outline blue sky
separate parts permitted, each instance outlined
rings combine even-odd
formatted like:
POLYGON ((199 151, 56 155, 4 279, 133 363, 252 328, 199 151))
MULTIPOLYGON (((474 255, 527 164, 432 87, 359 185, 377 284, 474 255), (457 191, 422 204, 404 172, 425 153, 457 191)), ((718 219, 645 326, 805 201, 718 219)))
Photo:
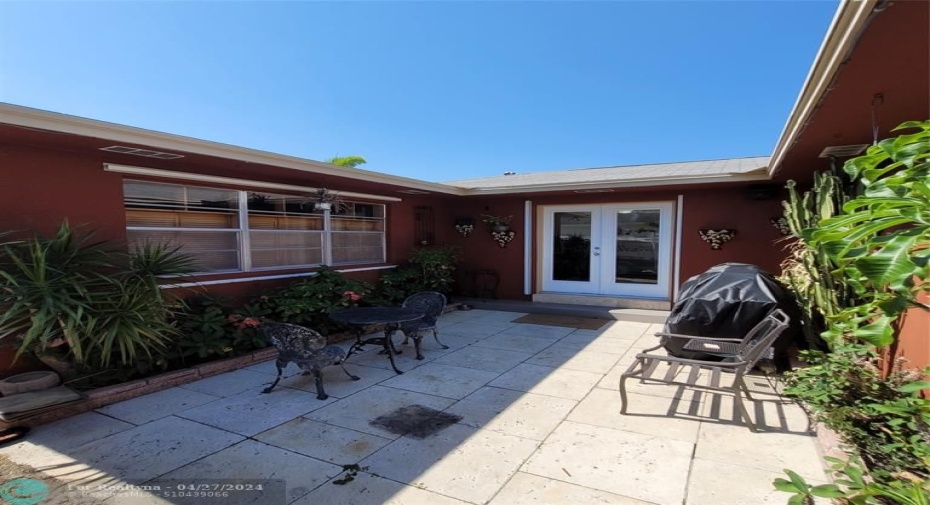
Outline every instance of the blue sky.
POLYGON ((369 170, 433 181, 550 170, 761 155, 770 154, 835 11, 836 1, 411 2, 0 2, 0 101, 313 159, 353 154, 366 156, 369 170))

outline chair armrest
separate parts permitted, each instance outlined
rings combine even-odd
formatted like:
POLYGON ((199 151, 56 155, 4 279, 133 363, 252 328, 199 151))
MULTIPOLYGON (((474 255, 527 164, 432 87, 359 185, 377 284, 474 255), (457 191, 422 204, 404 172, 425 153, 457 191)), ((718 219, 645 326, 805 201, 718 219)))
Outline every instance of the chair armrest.
POLYGON ((727 338, 705 337, 677 334, 658 332, 654 334, 659 337, 665 337, 685 339, 692 340, 707 341, 730 342, 742 342, 742 339, 736 338, 727 338))
POLYGON ((747 361, 743 360, 732 362, 711 361, 680 358, 672 356, 648 354, 644 353, 639 353, 636 355, 636 359, 645 358, 653 359, 659 361, 672 362, 691 365, 701 365, 710 367, 727 368, 737 368, 746 365, 747 361))

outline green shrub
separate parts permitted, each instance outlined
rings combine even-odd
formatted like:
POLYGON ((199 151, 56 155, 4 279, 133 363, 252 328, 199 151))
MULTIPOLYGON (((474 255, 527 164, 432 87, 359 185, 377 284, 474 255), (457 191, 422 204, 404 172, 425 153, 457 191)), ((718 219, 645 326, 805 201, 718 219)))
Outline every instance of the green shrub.
POLYGON ((830 354, 813 351, 802 353, 811 366, 794 371, 786 377, 786 393, 802 401, 820 422, 838 433, 845 443, 856 449, 877 479, 882 480, 900 472, 911 472, 930 477, 930 473, 924 464, 930 457, 930 401, 919 397, 916 390, 929 384, 918 382, 922 373, 897 366, 884 379, 878 365, 879 357, 869 348, 859 345, 840 345, 830 354))
POLYGON ((151 358, 160 354, 166 344, 177 332, 171 316, 180 305, 159 289, 157 276, 186 274, 192 270, 192 260, 169 246, 147 244, 127 253, 109 242, 91 242, 91 234, 78 234, 65 221, 52 238, 36 236, 20 241, 10 241, 0 244, 0 337, 19 340, 18 353, 55 354, 76 366, 93 369, 106 369, 113 363, 119 366, 129 366, 143 357, 151 358))
POLYGON ((314 276, 293 284, 287 288, 274 294, 257 298, 253 303, 254 307, 267 312, 269 318, 308 327, 327 335, 333 331, 343 329, 343 326, 329 319, 328 314, 336 310, 358 306, 373 291, 373 287, 365 282, 346 278, 337 271, 329 267, 321 267, 314 276))

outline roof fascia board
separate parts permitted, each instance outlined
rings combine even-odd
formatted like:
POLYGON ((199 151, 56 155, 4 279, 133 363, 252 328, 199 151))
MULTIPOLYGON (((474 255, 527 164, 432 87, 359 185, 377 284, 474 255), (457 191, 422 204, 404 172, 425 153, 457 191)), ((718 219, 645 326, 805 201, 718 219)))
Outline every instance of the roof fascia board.
POLYGON ((620 189, 636 187, 656 187, 674 185, 690 185, 735 182, 754 182, 771 180, 764 169, 756 172, 732 175, 702 176, 667 178, 656 178, 579 184, 563 183, 505 187, 479 188, 469 188, 467 195, 479 195, 517 193, 528 193, 552 191, 568 191, 598 189, 620 189))
MULTIPOLYGON (((214 183, 235 186, 243 186, 251 188, 257 188, 305 193, 315 193, 319 188, 301 186, 243 179, 175 171, 104 163, 104 171, 132 175, 209 183, 214 183)), ((391 202, 398 202, 403 200, 399 198, 353 192, 335 191, 340 197, 355 198, 391 202)))
POLYGON ((841 0, 840 4, 807 76, 772 154, 769 169, 771 176, 775 175, 780 168, 781 163, 790 148, 795 142, 837 75, 848 54, 854 46, 879 0, 841 0))
POLYGON ((0 103, 0 122, 16 126, 103 139, 120 143, 137 144, 167 150, 231 159, 251 163, 262 164, 332 176, 398 186, 445 194, 462 195, 461 189, 451 186, 384 174, 356 168, 349 169, 317 161, 171 134, 84 118, 5 103, 0 103))

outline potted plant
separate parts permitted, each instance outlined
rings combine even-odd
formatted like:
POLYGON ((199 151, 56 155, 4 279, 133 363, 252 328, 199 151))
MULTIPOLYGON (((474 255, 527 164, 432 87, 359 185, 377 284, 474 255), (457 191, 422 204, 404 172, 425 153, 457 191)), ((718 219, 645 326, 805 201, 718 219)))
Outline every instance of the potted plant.
POLYGON ((269 195, 252 192, 248 194, 248 207, 250 210, 265 211, 269 211, 274 210, 274 205, 272 201, 272 197, 269 195))
POLYGON ((510 222, 513 218, 512 215, 504 217, 502 216, 497 216, 486 214, 481 214, 482 221, 490 224, 492 232, 506 232, 510 231, 510 222))
POLYGON ((320 188, 315 191, 311 198, 312 204, 314 209, 323 211, 328 210, 335 212, 343 211, 347 208, 347 204, 343 201, 338 193, 328 190, 325 188, 320 188))

